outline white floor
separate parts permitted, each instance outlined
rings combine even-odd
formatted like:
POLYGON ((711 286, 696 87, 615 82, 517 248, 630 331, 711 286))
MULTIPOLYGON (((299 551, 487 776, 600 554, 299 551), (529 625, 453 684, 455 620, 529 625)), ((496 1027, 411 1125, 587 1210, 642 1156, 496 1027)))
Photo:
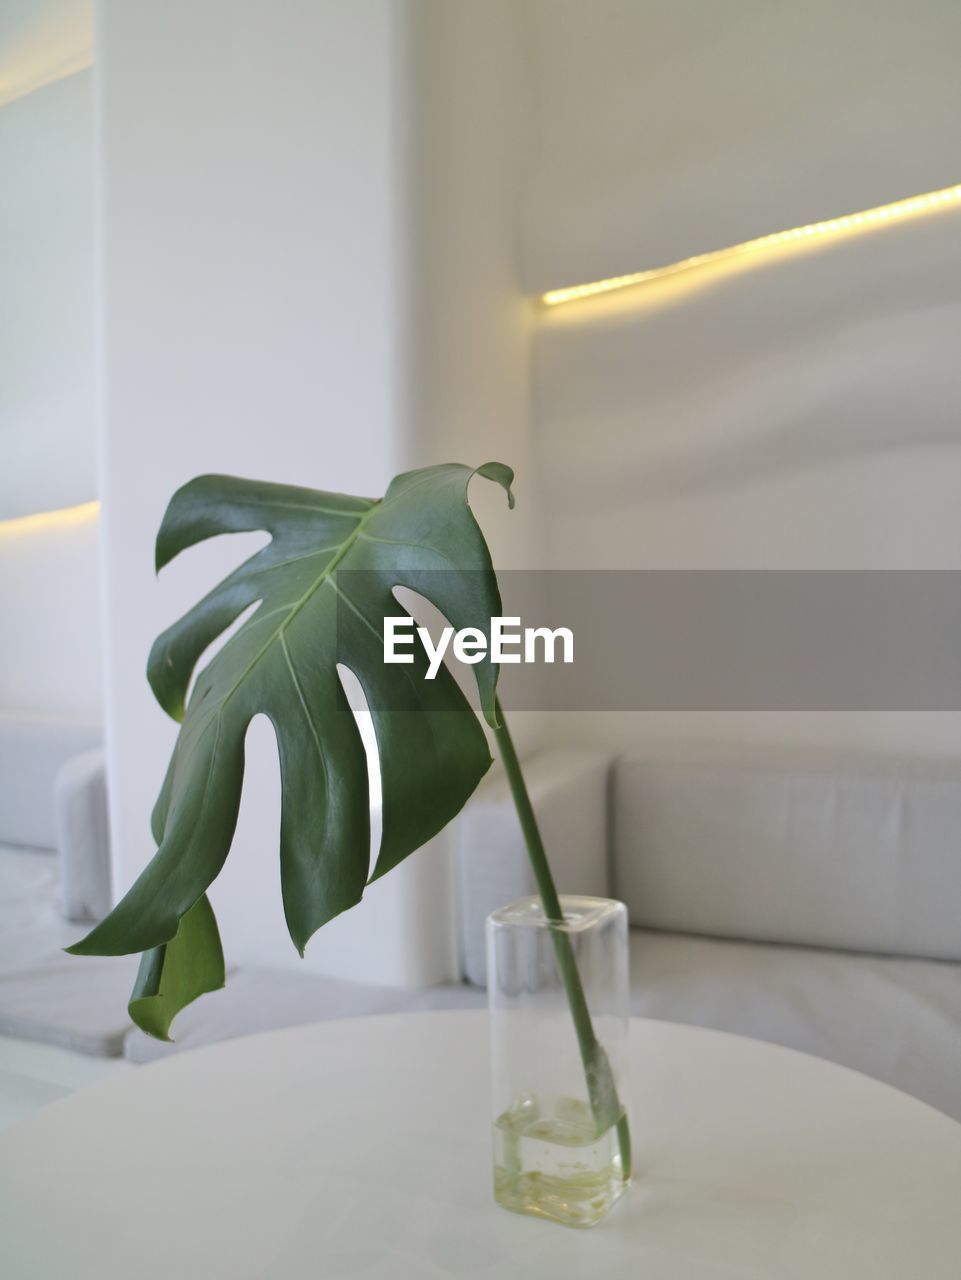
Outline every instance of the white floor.
POLYGON ((122 1059, 96 1058, 44 1044, 0 1036, 0 1130, 8 1127, 37 1109, 58 1098, 116 1074, 136 1069, 122 1059))

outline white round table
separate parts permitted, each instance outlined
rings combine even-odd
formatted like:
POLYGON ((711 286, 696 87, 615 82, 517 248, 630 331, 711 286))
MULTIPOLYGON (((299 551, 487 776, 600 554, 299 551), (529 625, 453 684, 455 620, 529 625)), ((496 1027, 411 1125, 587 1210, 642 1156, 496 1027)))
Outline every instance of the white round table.
POLYGON ((632 1022, 632 1101, 637 1181, 606 1221, 591 1230, 578 1231, 505 1212, 492 1201, 486 1016, 476 1011, 357 1018, 264 1034, 177 1056, 55 1102, 0 1136, 0 1274, 7 1280, 198 1280, 491 1277, 503 1280, 572 1277, 638 1277, 642 1280, 767 1277, 819 1280, 957 1280, 961 1273, 961 1125, 889 1087, 812 1057, 726 1034, 642 1020, 632 1022))

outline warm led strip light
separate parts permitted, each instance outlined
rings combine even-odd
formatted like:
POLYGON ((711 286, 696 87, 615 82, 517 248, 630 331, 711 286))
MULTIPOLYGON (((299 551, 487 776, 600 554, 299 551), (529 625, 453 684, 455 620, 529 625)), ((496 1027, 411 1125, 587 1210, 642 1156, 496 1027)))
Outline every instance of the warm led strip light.
POLYGON ((37 91, 66 79, 92 66, 92 49, 84 48, 52 67, 44 66, 42 59, 38 70, 25 69, 21 72, 19 80, 15 71, 9 71, 5 79, 0 80, 0 107, 24 98, 37 91))
POLYGON ((64 528, 88 522, 97 516, 100 509, 100 502, 96 500, 74 506, 0 521, 0 536, 15 536, 43 529, 64 528))
POLYGON ((905 199, 865 211, 770 234, 729 247, 694 256, 665 266, 584 284, 561 288, 544 293, 540 300, 549 307, 662 279, 708 264, 726 261, 773 248, 893 222, 918 214, 935 211, 961 202, 961 184, 905 199))

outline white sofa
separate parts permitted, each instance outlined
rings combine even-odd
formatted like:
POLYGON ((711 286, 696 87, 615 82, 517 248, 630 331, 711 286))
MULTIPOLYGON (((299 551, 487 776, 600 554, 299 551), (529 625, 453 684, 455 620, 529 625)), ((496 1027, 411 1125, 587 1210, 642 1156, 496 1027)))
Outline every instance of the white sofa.
MULTIPOLYGON (((874 1075, 961 1119, 961 774, 951 767, 884 767, 871 761, 776 758, 770 752, 674 759, 629 752, 613 760, 600 751, 560 750, 535 755, 524 767, 561 891, 620 896, 629 906, 633 1012, 641 1015, 714 1027, 789 1045, 874 1075)), ((232 976, 227 989, 187 1009, 177 1021, 177 1046, 160 1046, 135 1031, 127 1040, 126 1056, 140 1061, 248 1031, 345 1014, 484 1003, 484 917, 494 906, 535 891, 506 782, 497 773, 484 782, 453 828, 465 984, 416 992, 383 989, 296 974, 247 971, 232 976)))
MULTIPOLYGON (((961 1119, 961 772, 949 766, 895 768, 869 761, 800 759, 748 752, 672 759, 637 751, 612 760, 602 752, 570 749, 542 753, 525 763, 527 776, 561 892, 618 895, 631 911, 632 1007, 637 1014, 727 1029, 811 1052, 878 1077, 961 1119)), ((231 973, 227 988, 192 1005, 176 1020, 176 1045, 161 1045, 129 1027, 125 1006, 138 958, 73 959, 59 950, 81 931, 63 918, 104 900, 105 814, 102 762, 89 755, 92 731, 0 720, 0 1032, 140 1061, 253 1031, 350 1014, 484 1004, 484 920, 490 909, 534 890, 506 781, 496 773, 483 783, 453 830, 464 982, 420 992, 381 988, 292 971, 243 970, 231 973), (58 811, 65 868, 54 853, 58 811), (49 802, 58 773, 57 806, 49 802)))
POLYGON ((137 968, 136 956, 80 962, 62 952, 85 928, 70 921, 90 919, 109 901, 109 851, 106 828, 106 801, 99 727, 7 713, 0 717, 0 1035, 38 1041, 92 1055, 120 1056, 129 1027, 125 1005, 137 968))
MULTIPOLYGON (((882 1079, 961 1119, 961 773, 954 766, 887 766, 868 760, 835 761, 748 751, 670 759, 640 751, 619 756, 599 784, 597 757, 559 751, 532 763, 532 790, 556 850, 557 879, 562 892, 606 892, 625 901, 630 912, 632 1003, 636 1014, 714 1027, 766 1039, 824 1057, 882 1079), (569 843, 570 835, 582 843, 580 863, 569 843)), ((534 891, 517 826, 509 839, 506 787, 489 783, 458 832, 465 966, 470 980, 483 983, 483 917, 491 903, 534 891)))

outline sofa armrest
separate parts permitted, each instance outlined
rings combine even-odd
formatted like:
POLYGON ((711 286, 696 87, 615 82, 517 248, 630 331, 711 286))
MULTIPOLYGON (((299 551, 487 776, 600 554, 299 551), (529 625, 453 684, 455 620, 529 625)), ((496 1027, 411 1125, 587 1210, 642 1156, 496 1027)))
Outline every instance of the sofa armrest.
POLYGON ((59 769, 54 786, 56 836, 61 874, 62 911, 67 919, 75 921, 98 920, 108 913, 111 903, 111 876, 105 764, 103 750, 94 750, 72 757, 59 769))
MULTIPOLYGON (((524 762, 524 772, 559 892, 604 896, 609 893, 607 798, 610 757, 604 752, 585 749, 560 749, 539 753, 524 762)), ((507 902, 536 892, 523 838, 505 774, 500 769, 481 784, 453 826, 453 841, 457 879, 458 916, 464 976, 473 984, 486 985, 485 921, 488 914, 507 902)))

